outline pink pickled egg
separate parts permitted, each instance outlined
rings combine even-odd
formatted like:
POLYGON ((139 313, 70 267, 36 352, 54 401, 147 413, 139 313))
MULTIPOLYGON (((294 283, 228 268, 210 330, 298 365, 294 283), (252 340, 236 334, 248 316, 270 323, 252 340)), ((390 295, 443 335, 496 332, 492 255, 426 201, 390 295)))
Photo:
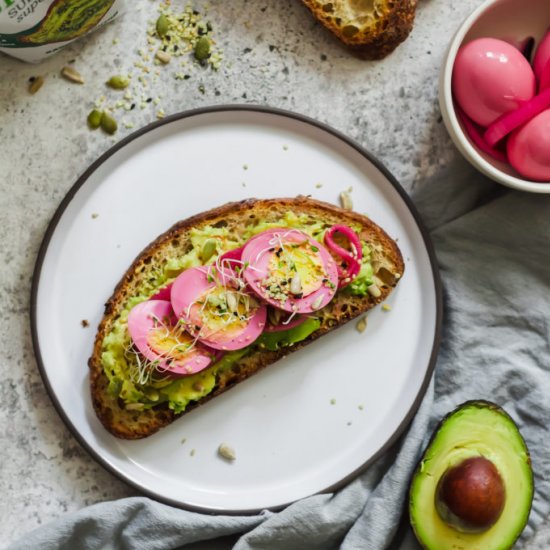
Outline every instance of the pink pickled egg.
POLYGON ((193 342, 193 338, 180 327, 178 327, 170 302, 161 300, 148 300, 133 307, 129 313, 127 322, 129 334, 137 350, 148 360, 156 363, 156 368, 159 373, 168 373, 182 375, 190 375, 199 372, 209 366, 212 362, 213 354, 203 346, 193 342))
POLYGON ((550 182, 550 109, 538 115, 512 133, 508 139, 507 146, 508 160, 515 170, 523 176, 532 180, 544 182, 550 182))
POLYGON ((478 124, 487 127, 500 116, 517 108, 522 102, 530 100, 535 94, 536 90, 535 74, 525 57, 518 50, 508 43, 501 40, 489 38, 481 38, 462 46, 457 54, 453 67, 452 86, 454 97, 465 113, 478 124))
POLYGON ((188 269, 180 274, 172 284, 171 297, 172 306, 177 317, 182 319, 188 331, 209 347, 220 350, 232 350, 241 349, 253 343, 261 335, 266 323, 266 306, 260 303, 242 288, 236 288, 227 284, 223 275, 217 274, 213 266, 203 266, 188 269))
POLYGON ((275 228, 264 231, 248 241, 244 247, 242 257, 245 267, 244 278, 251 289, 270 305, 288 312, 303 314, 319 310, 330 302, 334 295, 338 286, 338 272, 334 260, 324 246, 300 230, 285 228, 275 228), (296 271, 292 271, 292 263, 298 263, 299 267, 295 267, 296 271), (301 280, 292 282, 297 277, 301 280), (304 262, 299 262, 300 256, 304 262))
POLYGON ((533 60, 533 67, 539 86, 539 92, 550 86, 550 30, 548 30, 537 47, 533 60))

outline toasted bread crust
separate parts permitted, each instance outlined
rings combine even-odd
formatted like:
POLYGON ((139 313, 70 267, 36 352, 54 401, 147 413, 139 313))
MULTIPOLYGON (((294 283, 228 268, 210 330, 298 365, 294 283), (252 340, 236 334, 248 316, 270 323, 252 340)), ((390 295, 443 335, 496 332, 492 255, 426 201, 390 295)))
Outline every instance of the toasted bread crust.
POLYGON ((354 0, 302 0, 316 19, 320 22, 351 50, 358 56, 367 60, 376 60, 384 58, 406 39, 413 27, 416 9, 417 0, 373 0, 369 2, 354 0))
POLYGON ((128 439, 139 439, 152 434, 172 422, 178 417, 190 411, 294 351, 302 348, 323 335, 372 308, 386 298, 398 281, 399 277, 388 279, 388 273, 403 275, 404 263, 397 245, 381 228, 363 215, 300 195, 296 198, 259 200, 253 199, 230 203, 179 222, 145 248, 132 264, 116 287, 113 294, 105 306, 105 313, 98 329, 92 355, 89 360, 91 393, 93 405, 98 417, 107 430, 119 438, 128 439), (150 266, 162 261, 167 251, 183 255, 191 248, 189 233, 191 229, 209 225, 221 224, 234 227, 244 224, 251 219, 260 218, 264 220, 279 219, 289 210, 306 214, 332 224, 337 223, 357 224, 362 227, 361 238, 369 242, 373 251, 373 262, 382 283, 380 287, 381 295, 375 298, 369 294, 361 297, 340 293, 324 308, 318 312, 321 320, 321 327, 302 342, 278 351, 258 350, 247 355, 237 362, 230 371, 218 377, 215 388, 212 392, 198 401, 189 404, 184 413, 176 414, 164 404, 149 410, 137 411, 126 410, 107 390, 109 380, 103 369, 101 358, 103 341, 122 310, 128 298, 132 296, 140 280, 150 266))

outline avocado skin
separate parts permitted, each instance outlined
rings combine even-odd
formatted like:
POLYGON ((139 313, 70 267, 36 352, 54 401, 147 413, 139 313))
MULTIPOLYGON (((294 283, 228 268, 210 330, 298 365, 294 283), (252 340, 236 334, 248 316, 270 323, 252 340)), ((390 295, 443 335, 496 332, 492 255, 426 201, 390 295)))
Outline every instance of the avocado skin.
MULTIPOLYGON (((457 549, 470 550, 508 550, 513 546, 526 525, 531 509, 534 491, 534 479, 529 452, 517 425, 507 412, 495 403, 485 400, 470 400, 461 404, 442 418, 436 427, 424 452, 412 476, 409 491, 409 504, 408 508, 410 524, 420 545, 427 550, 453 550, 457 549), (439 444, 439 439, 444 430, 448 432, 448 426, 465 413, 476 414, 476 410, 490 413, 493 420, 498 421, 514 434, 514 439, 509 448, 498 449, 496 454, 509 452, 513 463, 513 454, 519 449, 516 459, 520 469, 519 475, 523 477, 523 495, 524 505, 515 524, 506 520, 508 516, 504 515, 487 531, 480 533, 463 533, 444 523, 437 512, 434 503, 439 480, 449 465, 437 472, 438 478, 433 481, 434 489, 428 491, 432 502, 420 501, 418 497, 419 489, 430 467, 429 462, 434 460, 434 451, 439 444), (426 536, 425 521, 445 525, 436 538, 426 536)), ((514 491, 507 490, 507 498, 511 501, 521 500, 514 491)), ((500 472, 506 482, 509 474, 519 473, 505 470, 500 472)), ((494 431, 493 426, 486 426, 488 440, 494 431)), ((457 440, 457 448, 462 446, 463 441, 457 440)), ((469 451, 475 450, 475 445, 469 451)), ((484 443, 481 447, 488 447, 484 443)), ((445 465, 445 458, 441 461, 445 465)), ((481 450, 477 452, 482 456, 481 450)), ((456 449, 451 447, 451 452, 456 449)))

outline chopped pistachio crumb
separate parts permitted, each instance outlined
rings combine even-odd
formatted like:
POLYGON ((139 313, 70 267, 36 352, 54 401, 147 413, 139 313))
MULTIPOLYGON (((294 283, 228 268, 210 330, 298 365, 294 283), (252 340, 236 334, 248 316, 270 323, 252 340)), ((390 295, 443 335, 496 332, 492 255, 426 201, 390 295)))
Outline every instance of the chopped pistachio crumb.
POLYGON ((383 304, 382 306, 382 310, 386 311, 390 311, 391 310, 391 306, 387 304, 383 304))
POLYGON ((318 189, 322 188, 323 186, 323 184, 322 183, 318 183, 314 186, 318 189))
POLYGON ((248 170, 249 166, 246 164, 243 165, 243 170, 248 170))
POLYGON ((336 400, 337 399, 334 398, 330 399, 330 403, 331 405, 335 405, 336 404, 336 400))
POLYGON ((358 409, 362 411, 364 410, 364 405, 360 404, 359 406, 358 404, 358 409))

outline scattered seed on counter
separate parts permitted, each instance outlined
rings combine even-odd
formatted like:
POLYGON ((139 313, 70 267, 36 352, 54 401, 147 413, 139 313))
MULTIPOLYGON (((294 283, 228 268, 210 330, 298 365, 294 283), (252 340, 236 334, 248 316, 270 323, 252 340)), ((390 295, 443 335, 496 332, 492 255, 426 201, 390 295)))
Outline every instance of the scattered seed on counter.
POLYGON ((99 217, 99 214, 97 213, 92 213, 91 216, 92 219, 95 219, 99 217))
POLYGON ((61 69, 61 75, 67 80, 73 83, 80 84, 84 84, 84 79, 82 75, 75 69, 68 66, 66 66, 61 69))
POLYGON ((333 405, 337 404, 336 403, 336 399, 335 398, 331 398, 330 400, 330 404, 333 405))
POLYGON ((29 94, 33 95, 39 91, 43 85, 45 80, 42 76, 33 76, 29 78, 28 90, 29 94))
POLYGON ((383 304, 382 306, 382 310, 387 312, 390 311, 391 311, 391 306, 387 304, 383 304))
POLYGON ((89 325, 89 321, 87 319, 83 319, 81 322, 81 326, 84 328, 87 328, 89 325))

